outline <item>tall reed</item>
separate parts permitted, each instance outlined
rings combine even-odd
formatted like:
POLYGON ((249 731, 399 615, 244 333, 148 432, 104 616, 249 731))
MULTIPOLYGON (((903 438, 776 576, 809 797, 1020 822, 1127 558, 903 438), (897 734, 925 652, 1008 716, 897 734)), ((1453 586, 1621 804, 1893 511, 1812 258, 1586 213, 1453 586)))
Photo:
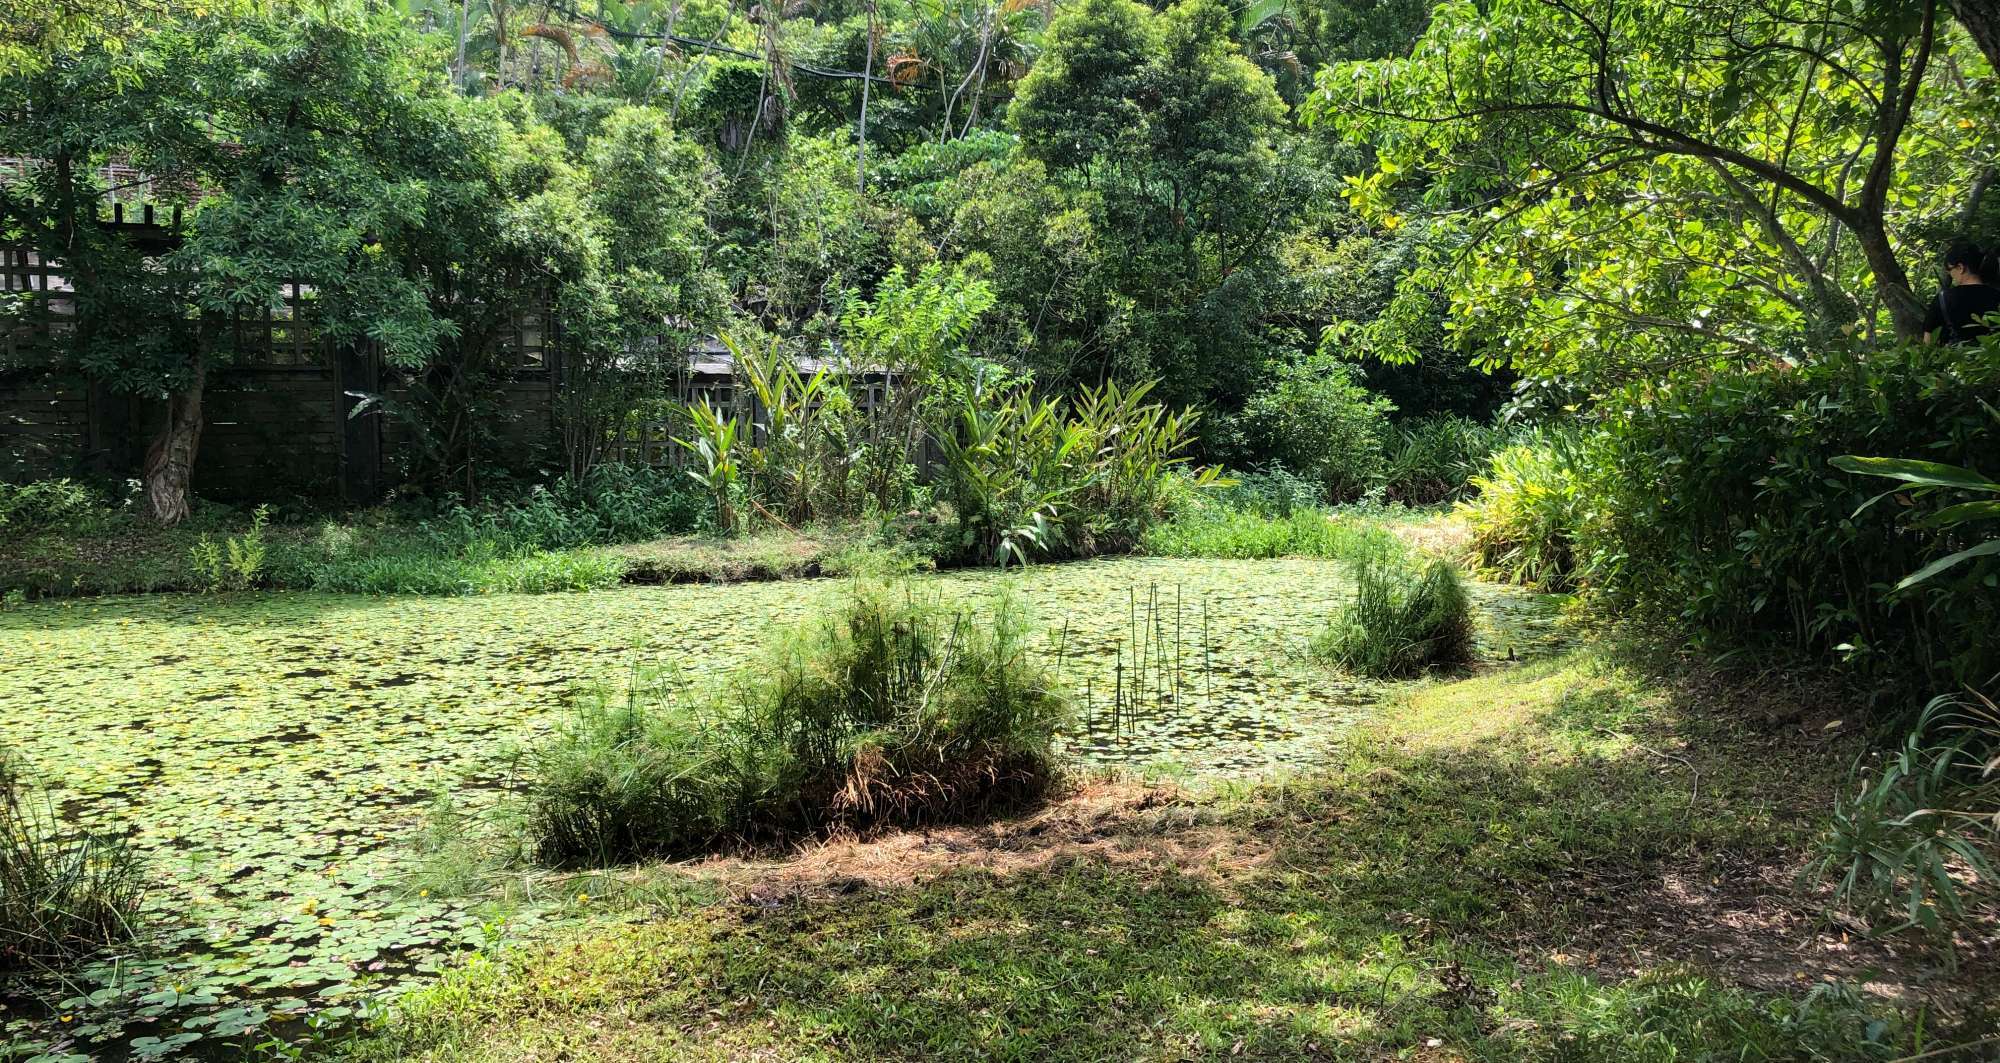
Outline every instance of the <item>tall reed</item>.
POLYGON ((1464 664, 1473 659, 1473 626, 1470 600, 1455 566, 1442 558, 1420 563, 1401 552, 1379 551, 1363 558, 1357 569, 1355 598, 1312 643, 1313 655, 1336 666, 1377 678, 1406 677, 1437 667, 1464 664))

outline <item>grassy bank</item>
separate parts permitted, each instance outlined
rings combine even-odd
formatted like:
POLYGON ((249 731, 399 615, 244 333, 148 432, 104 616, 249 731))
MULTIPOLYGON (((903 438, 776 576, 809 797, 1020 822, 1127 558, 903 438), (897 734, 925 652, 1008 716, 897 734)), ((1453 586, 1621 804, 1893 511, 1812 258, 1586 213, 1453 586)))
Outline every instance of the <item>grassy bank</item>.
POLYGON ((762 530, 732 537, 676 536, 620 545, 546 548, 440 536, 364 516, 348 523, 266 527, 262 533, 263 560, 251 577, 225 572, 206 571, 197 553, 204 542, 222 551, 248 533, 247 519, 216 518, 191 527, 165 528, 133 522, 109 535, 32 534, 0 544, 0 593, 29 599, 168 592, 194 592, 248 586, 279 590, 440 595, 587 590, 627 583, 731 582, 845 573, 897 562, 893 552, 877 545, 873 529, 857 524, 762 530))
POLYGON ((1696 713, 1634 668, 1588 653, 1410 692, 1319 775, 1228 797, 1090 785, 1031 821, 827 846, 775 862, 643 867, 623 874, 626 886, 701 877, 734 902, 666 910, 564 941, 477 962, 408 999, 393 1017, 339 1049, 352 1059, 741 1058, 1177 1059, 1190 1057, 1504 1059, 1888 1059, 1941 1046, 1971 1027, 1985 957, 1966 957, 1955 981, 1928 980, 1925 959, 1872 946, 1808 919, 1815 899, 1791 891, 1817 811, 1840 778, 1848 749, 1796 734, 1761 733, 1696 713), (1899 1007, 1857 993, 1862 979, 1904 995, 1899 1007))

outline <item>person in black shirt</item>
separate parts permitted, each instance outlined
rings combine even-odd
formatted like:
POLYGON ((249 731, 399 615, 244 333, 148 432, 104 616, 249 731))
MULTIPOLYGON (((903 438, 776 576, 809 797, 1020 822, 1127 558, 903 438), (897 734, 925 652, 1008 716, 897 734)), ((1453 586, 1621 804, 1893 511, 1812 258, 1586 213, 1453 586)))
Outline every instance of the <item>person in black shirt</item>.
POLYGON ((1944 263, 1950 283, 1942 289, 1930 308, 1924 327, 1926 341, 1953 344, 1973 342, 1992 331, 1984 316, 2000 311, 2000 291, 1988 283, 1988 277, 2000 281, 2000 269, 1996 269, 1993 257, 1971 243, 1957 243, 1945 253, 1944 263))

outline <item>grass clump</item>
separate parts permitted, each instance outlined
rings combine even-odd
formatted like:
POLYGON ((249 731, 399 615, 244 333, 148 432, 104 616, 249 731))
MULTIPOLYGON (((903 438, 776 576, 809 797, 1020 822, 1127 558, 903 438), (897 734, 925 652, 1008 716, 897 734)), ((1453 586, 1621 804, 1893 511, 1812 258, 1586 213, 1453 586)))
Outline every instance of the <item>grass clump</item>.
POLYGON ((981 614, 947 610, 904 589, 859 586, 846 605, 778 639, 765 662, 708 696, 692 696, 668 674, 637 675, 620 696, 598 691, 585 697, 573 722, 530 756, 527 818, 539 859, 560 866, 600 864, 648 856, 688 854, 724 844, 790 837, 836 829, 940 822, 1017 805, 1043 792, 1054 777, 1053 737, 1069 713, 1069 703, 1029 647, 1029 627, 1017 601, 1003 595, 981 614))
POLYGON ((27 778, 21 763, 0 750, 0 972, 60 964, 129 938, 143 894, 143 870, 134 851, 117 838, 95 834, 64 834, 53 809, 27 778))
POLYGON ((1429 669, 1468 663, 1473 657, 1473 630, 1470 600, 1455 566, 1440 558, 1419 564, 1401 551, 1377 550, 1363 557, 1356 569, 1357 588, 1354 604, 1341 612, 1312 644, 1313 656, 1342 668, 1379 678, 1406 677, 1429 669))

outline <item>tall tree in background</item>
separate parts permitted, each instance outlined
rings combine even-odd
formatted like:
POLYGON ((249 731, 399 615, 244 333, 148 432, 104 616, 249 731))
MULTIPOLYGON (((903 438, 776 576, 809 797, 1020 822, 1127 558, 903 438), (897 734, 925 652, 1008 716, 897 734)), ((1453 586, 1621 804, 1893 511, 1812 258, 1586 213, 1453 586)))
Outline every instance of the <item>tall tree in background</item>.
POLYGON ((126 53, 95 43, 57 53, 37 73, 0 80, 0 108, 14 116, 0 152, 37 160, 30 180, 7 190, 9 210, 27 241, 64 267, 76 287, 75 324, 62 358, 115 389, 160 402, 162 414, 140 469, 148 513, 166 524, 185 518, 203 423, 203 391, 209 372, 238 358, 232 319, 282 308, 288 283, 309 282, 312 324, 335 345, 376 342, 391 360, 418 362, 429 356, 445 326, 430 314, 421 291, 381 249, 383 235, 422 222, 425 184, 418 174, 441 154, 420 151, 438 127, 432 106, 443 84, 415 37, 393 16, 340 12, 303 18, 211 16, 164 22, 126 53), (186 237, 172 250, 145 248, 101 226, 106 190, 98 168, 112 160, 131 164, 188 201, 186 237))
POLYGON ((1021 85, 1009 115, 1025 153, 1073 189, 1074 203, 1090 221, 1111 294, 1095 327, 1116 332, 1117 340, 1095 345, 1105 359, 1085 376, 1161 377, 1161 396, 1175 403, 1202 402, 1243 386, 1242 362, 1256 359, 1257 325, 1273 270, 1276 233, 1298 206, 1286 193, 1288 174, 1276 151, 1285 113, 1269 78, 1240 53, 1227 10, 1214 0, 1185 0, 1159 15, 1129 0, 1084 0, 1052 24, 1042 58, 1021 85))

